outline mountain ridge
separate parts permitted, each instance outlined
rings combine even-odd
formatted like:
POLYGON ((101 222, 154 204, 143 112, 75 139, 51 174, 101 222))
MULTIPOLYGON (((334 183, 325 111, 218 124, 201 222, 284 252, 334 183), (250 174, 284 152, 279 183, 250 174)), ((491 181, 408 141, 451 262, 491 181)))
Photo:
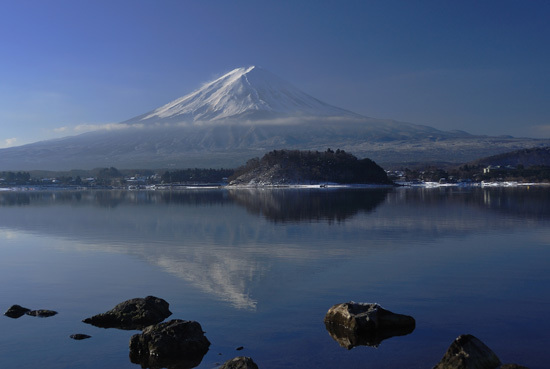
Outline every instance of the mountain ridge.
POLYGON ((540 148, 530 148, 512 151, 513 152, 507 152, 487 157, 477 159, 465 164, 476 166, 476 165, 493 166, 511 166, 515 167, 521 165, 525 167, 536 166, 550 166, 550 147, 544 147, 540 148))

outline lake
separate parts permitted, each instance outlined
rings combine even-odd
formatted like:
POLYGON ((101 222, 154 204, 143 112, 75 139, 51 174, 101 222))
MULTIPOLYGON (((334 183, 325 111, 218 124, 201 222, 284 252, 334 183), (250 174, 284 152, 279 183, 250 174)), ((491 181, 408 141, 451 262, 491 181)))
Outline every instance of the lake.
POLYGON ((233 356, 250 356, 262 368, 432 368, 459 334, 472 333, 491 348, 504 363, 514 362, 535 369, 547 368, 546 351, 550 341, 550 188, 454 188, 344 189, 205 189, 182 191, 56 191, 0 192, 0 293, 3 312, 15 303, 33 309, 52 309, 60 313, 47 319, 25 316, 18 319, 0 317, 0 368, 141 368, 129 360, 128 341, 137 332, 97 328, 80 322, 85 318, 108 310, 124 300, 152 295, 168 300, 174 318, 199 321, 212 345, 198 368, 215 368, 233 356), (411 334, 387 338, 376 347, 358 346, 348 350, 331 337, 322 320, 331 305, 349 301, 378 303, 389 311, 414 316, 417 326, 411 334), (93 336, 89 340, 75 341, 68 336, 77 332, 93 336))

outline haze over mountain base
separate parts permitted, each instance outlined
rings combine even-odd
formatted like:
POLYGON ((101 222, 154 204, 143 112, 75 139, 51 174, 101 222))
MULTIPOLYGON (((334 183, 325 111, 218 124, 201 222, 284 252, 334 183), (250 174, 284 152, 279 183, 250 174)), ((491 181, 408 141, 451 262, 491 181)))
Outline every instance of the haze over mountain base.
POLYGON ((349 133, 341 127, 328 126, 321 128, 317 125, 251 127, 247 126, 214 126, 207 128, 183 127, 161 128, 138 128, 115 131, 93 132, 77 136, 6 149, 0 151, 0 170, 25 170, 44 169, 55 170, 90 169, 99 167, 136 168, 236 168, 252 158, 259 157, 272 150, 285 149, 324 151, 328 148, 345 150, 361 158, 368 157, 383 166, 420 162, 431 163, 441 162, 462 163, 482 157, 523 148, 550 145, 550 141, 525 138, 506 138, 471 136, 455 137, 403 137, 379 139, 367 137, 368 126, 363 127, 359 124, 349 128, 349 133))

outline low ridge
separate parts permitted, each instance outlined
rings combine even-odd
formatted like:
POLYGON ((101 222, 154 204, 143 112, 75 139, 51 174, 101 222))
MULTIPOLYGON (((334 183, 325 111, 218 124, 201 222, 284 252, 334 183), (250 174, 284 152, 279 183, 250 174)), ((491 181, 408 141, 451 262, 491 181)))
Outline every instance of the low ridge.
POLYGON ((521 165, 525 167, 534 166, 550 166, 550 146, 545 147, 537 147, 512 151, 488 157, 481 158, 468 163, 466 164, 470 165, 515 166, 521 165))

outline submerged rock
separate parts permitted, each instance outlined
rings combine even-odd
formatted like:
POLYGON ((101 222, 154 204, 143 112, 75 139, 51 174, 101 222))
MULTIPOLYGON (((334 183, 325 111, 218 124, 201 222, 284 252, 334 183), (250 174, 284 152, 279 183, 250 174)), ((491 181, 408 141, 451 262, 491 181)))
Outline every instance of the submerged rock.
POLYGON ((349 302, 335 305, 329 309, 324 319, 326 328, 333 339, 334 339, 343 347, 350 349, 359 345, 363 345, 376 347, 385 339, 395 336, 401 336, 411 333, 415 328, 415 320, 410 316, 394 313, 383 308, 379 305, 374 303, 361 303, 349 302))
POLYGON ((195 321, 188 321, 179 319, 175 319, 170 321, 146 327, 141 334, 137 334, 131 337, 129 345, 130 349, 130 360, 145 367, 165 367, 192 368, 199 365, 203 357, 209 349, 210 343, 204 335, 201 325, 195 321))
POLYGON ((378 329, 354 331, 345 327, 325 322, 325 326, 330 335, 340 346, 349 350, 357 346, 364 346, 377 347, 385 340, 397 336, 403 336, 411 333, 415 327, 393 328, 378 329))
POLYGON ((30 309, 21 306, 16 304, 17 305, 12 305, 4 314, 4 315, 14 319, 16 319, 22 316, 28 312, 30 312, 30 309))
POLYGON ((499 359, 493 351, 477 338, 469 334, 461 335, 454 340, 441 360, 433 369, 496 369, 500 367, 501 363, 499 359))
POLYGON ((219 369, 259 369, 256 363, 249 357, 239 356, 241 357, 236 357, 225 362, 219 369))
POLYGON ((92 337, 90 335, 82 334, 73 334, 69 336, 71 339, 78 340, 82 340, 87 339, 92 337))
POLYGON ((40 310, 34 310, 26 312, 27 315, 39 317, 50 317, 55 315, 58 314, 56 311, 43 309, 38 309, 40 310))
POLYGON ((141 329, 150 325, 160 323, 172 314, 169 310, 169 303, 162 299, 152 296, 148 296, 144 298, 136 298, 125 301, 117 305, 112 309, 104 313, 100 314, 84 319, 83 322, 102 328, 116 328, 128 330, 141 329))

